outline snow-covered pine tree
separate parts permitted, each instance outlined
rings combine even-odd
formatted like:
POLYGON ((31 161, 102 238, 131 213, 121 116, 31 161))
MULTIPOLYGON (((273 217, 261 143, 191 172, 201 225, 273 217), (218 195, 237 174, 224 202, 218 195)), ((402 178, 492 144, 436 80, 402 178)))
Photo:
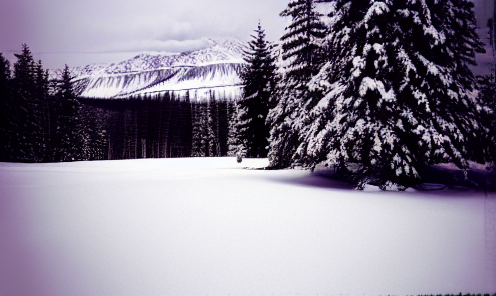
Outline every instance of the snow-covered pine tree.
POLYGON ((39 161, 39 154, 37 148, 42 146, 40 138, 40 123, 36 101, 34 100, 36 80, 35 73, 35 63, 31 51, 27 45, 23 43, 22 49, 20 54, 15 54, 17 60, 14 64, 13 95, 12 121, 13 125, 13 136, 12 149, 13 157, 16 161, 33 162, 39 161))
POLYGON ((206 127, 206 136, 207 140, 206 145, 206 156, 213 157, 220 155, 220 147, 218 135, 218 102, 216 101, 214 93, 210 93, 210 96, 207 103, 207 108, 206 113, 207 117, 206 122, 207 126, 206 127))
POLYGON ((81 130, 82 160, 102 160, 107 159, 108 153, 106 153, 106 149, 108 149, 108 145, 107 138, 108 140, 107 132, 108 110, 103 109, 88 105, 82 103, 80 112, 81 116, 81 120, 80 122, 81 130))
POLYGON ((196 103, 195 114, 193 125, 192 155, 195 157, 205 157, 218 156, 219 146, 215 132, 214 116, 215 104, 210 98, 207 102, 196 103))
POLYGON ((39 159, 45 161, 51 161, 50 152, 51 152, 50 141, 51 134, 50 125, 50 101, 51 99, 49 93, 49 72, 43 68, 42 61, 40 60, 35 65, 34 71, 35 77, 34 100, 37 106, 37 116, 39 117, 40 127, 40 147, 38 147, 39 159))
POLYGON ((227 156, 236 156, 245 157, 247 153, 246 144, 239 135, 238 128, 238 118, 239 120, 237 103, 234 100, 233 102, 229 102, 228 107, 229 120, 228 123, 228 134, 227 141, 228 149, 227 156))
POLYGON ((78 160, 81 154, 80 132, 79 116, 80 104, 74 91, 71 74, 67 64, 62 72, 62 76, 57 85, 57 92, 55 96, 56 128, 55 135, 55 142, 53 146, 54 152, 54 161, 71 161, 78 160))
MULTIPOLYGON (((490 111, 490 107, 486 105, 484 101, 478 100, 477 89, 477 82, 469 66, 476 65, 476 52, 482 53, 485 52, 484 45, 480 40, 476 32, 477 27, 473 2, 466 0, 455 0, 451 1, 437 1, 431 10, 433 15, 433 22, 438 23, 441 30, 445 35, 445 40, 444 47, 439 56, 441 60, 447 56, 451 58, 450 65, 454 70, 450 73, 454 76, 452 88, 457 89, 458 88, 465 92, 466 96, 460 96, 459 99, 464 106, 473 110, 473 117, 478 117, 478 123, 489 115, 486 113, 490 111)), ((467 119, 462 117, 457 119, 457 126, 465 130, 464 134, 471 145, 467 149, 467 158, 479 162, 485 162, 489 147, 484 144, 485 140, 490 133, 485 124, 478 124, 479 129, 472 129, 470 123, 463 123, 467 119), (469 149, 477 146, 477 149, 469 149)), ((444 101, 443 103, 451 104, 448 102, 444 101)))
POLYGON ((238 132, 239 142, 246 143, 246 156, 251 157, 266 157, 268 144, 267 140, 269 136, 269 128, 266 124, 266 120, 269 109, 269 100, 272 94, 274 88, 275 64, 274 58, 272 57, 269 44, 266 40, 266 35, 259 22, 258 27, 255 32, 244 53, 244 59, 247 65, 241 74, 241 78, 244 86, 244 96, 238 100, 238 132))
POLYGON ((192 140, 193 138, 192 133, 193 129, 192 122, 192 105, 190 99, 190 94, 188 90, 185 97, 183 102, 181 100, 182 111, 183 109, 182 115, 181 122, 181 140, 182 144, 181 157, 190 157, 192 154, 192 140))
POLYGON ((193 120, 192 127, 192 157, 200 157, 205 155, 202 148, 203 139, 204 135, 202 131, 203 112, 202 110, 203 108, 201 103, 195 102, 192 105, 193 120))
POLYGON ((471 8, 465 0, 443 1, 426 0, 388 1, 352 1, 338 0, 330 41, 335 55, 333 61, 322 68, 319 74, 312 79, 311 88, 323 90, 326 94, 314 110, 325 120, 317 120, 309 129, 306 148, 307 164, 312 167, 321 162, 348 170, 355 176, 358 189, 370 182, 375 182, 385 190, 393 184, 409 185, 419 180, 419 170, 422 166, 435 163, 452 161, 463 169, 468 167, 467 159, 473 155, 470 140, 480 133, 479 123, 481 106, 474 95, 470 71, 463 67, 478 48, 473 25, 457 26, 453 22, 470 23, 474 20, 455 19, 461 15, 469 18, 471 8), (454 19, 444 22, 439 11, 443 11, 443 5, 450 5, 466 13, 452 13, 454 19), (448 39, 456 34, 471 39, 473 45, 456 46, 448 39))
POLYGON ((223 99, 218 101, 218 129, 219 149, 219 156, 227 156, 228 148, 229 123, 228 105, 228 101, 226 100, 225 95, 223 99))
MULTIPOLYGON (((171 106, 170 95, 167 91, 166 93, 162 94, 160 98, 160 116, 161 118, 159 126, 160 134, 160 153, 161 157, 167 158, 169 156, 168 153, 169 138, 170 130, 171 106)), ((192 114, 193 114, 193 109, 191 110, 192 114)))
POLYGON ((307 84, 318 71, 322 62, 323 54, 320 45, 321 38, 325 36, 325 27, 321 20, 321 16, 315 9, 313 0, 291 0, 286 9, 279 15, 290 18, 290 23, 286 28, 286 32, 281 38, 282 64, 274 96, 277 102, 275 107, 270 110, 267 121, 270 127, 269 151, 268 155, 271 167, 287 167, 292 165, 295 152, 299 144, 299 131, 307 117, 307 103, 315 101, 313 94, 309 91, 307 84))
MULTIPOLYGON (((180 143, 180 129, 179 118, 181 113, 179 97, 176 97, 173 91, 171 92, 167 92, 166 96, 170 97, 169 98, 170 106, 168 117, 169 117, 169 123, 167 141, 167 157, 177 157, 179 149, 180 143)), ((147 116, 147 120, 149 120, 149 116, 147 116)))

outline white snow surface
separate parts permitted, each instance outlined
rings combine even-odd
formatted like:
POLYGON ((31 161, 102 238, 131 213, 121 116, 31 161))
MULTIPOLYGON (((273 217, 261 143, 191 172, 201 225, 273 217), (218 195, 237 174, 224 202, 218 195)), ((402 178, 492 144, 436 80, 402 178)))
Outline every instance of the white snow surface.
POLYGON ((487 263, 495 255, 487 253, 485 227, 485 194, 471 191, 403 192, 352 191, 347 185, 301 170, 251 170, 242 168, 267 166, 267 159, 246 159, 238 165, 234 158, 187 158, 176 159, 81 162, 53 164, 22 164, 0 163, 0 295, 407 295, 447 293, 495 293, 496 276, 487 263))

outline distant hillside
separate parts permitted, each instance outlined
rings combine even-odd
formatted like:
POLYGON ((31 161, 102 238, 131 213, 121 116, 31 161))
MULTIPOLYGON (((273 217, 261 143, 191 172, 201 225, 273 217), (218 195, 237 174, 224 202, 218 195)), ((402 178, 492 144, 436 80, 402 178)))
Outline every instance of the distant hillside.
POLYGON ((132 96, 156 94, 172 91, 177 95, 184 96, 188 90, 191 99, 203 100, 212 95, 218 99, 235 100, 241 95, 242 88, 240 74, 245 64, 242 58, 243 52, 243 43, 234 39, 220 41, 206 38, 206 48, 197 51, 178 53, 165 53, 161 52, 141 54, 133 58, 119 63, 91 65, 72 69, 77 90, 81 97, 106 99, 123 98, 132 96))

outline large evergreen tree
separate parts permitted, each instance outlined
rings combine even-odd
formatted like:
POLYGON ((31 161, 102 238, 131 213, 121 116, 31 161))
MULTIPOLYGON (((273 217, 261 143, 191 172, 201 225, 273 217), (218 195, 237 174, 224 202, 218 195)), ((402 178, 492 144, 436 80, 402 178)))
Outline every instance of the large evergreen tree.
POLYGON ((14 160, 28 162, 35 162, 44 160, 45 145, 43 134, 43 122, 42 103, 37 93, 38 87, 36 74, 37 74, 36 68, 42 65, 36 65, 29 47, 23 43, 21 53, 15 55, 18 60, 14 64, 13 93, 12 110, 12 121, 13 125, 12 134, 12 156, 14 160))
POLYGON ((315 96, 308 88, 307 84, 313 75, 317 73, 324 57, 320 43, 321 38, 325 37, 325 28, 321 21, 321 16, 315 9, 313 0, 291 0, 280 16, 290 18, 290 23, 281 39, 282 64, 274 97, 277 103, 275 107, 270 110, 267 121, 271 128, 270 133, 270 144, 268 156, 272 167, 287 167, 293 163, 293 157, 299 144, 300 131, 302 122, 307 120, 307 109, 316 101, 315 96), (296 117, 302 119, 297 121, 296 117))
POLYGON ((50 84, 49 79, 49 72, 43 68, 42 61, 40 60, 34 65, 35 82, 35 86, 32 100, 35 102, 34 111, 39 119, 40 146, 38 150, 40 160, 47 161, 52 161, 49 156, 52 149, 50 146, 52 132, 50 128, 50 123, 51 111, 50 104, 51 98, 49 94, 49 88, 50 84))
POLYGON ((307 144, 301 152, 306 158, 306 165, 313 167, 320 162, 345 169, 354 175, 359 188, 369 182, 377 182, 384 190, 392 184, 410 185, 419 179, 419 169, 424 165, 451 161, 463 168, 468 168, 468 158, 480 154, 470 141, 488 130, 479 126, 482 108, 475 95, 474 79, 466 63, 474 63, 475 52, 480 50, 480 44, 475 33, 475 21, 472 11, 473 7, 467 0, 441 1, 428 0, 386 1, 353 1, 337 0, 333 25, 329 39, 334 55, 332 61, 324 66, 312 80, 311 88, 321 90, 325 95, 312 111, 320 116, 310 126, 308 135, 304 140, 307 144))
POLYGON ((265 32, 259 23, 252 40, 248 44, 245 54, 245 59, 247 66, 241 74, 241 78, 244 85, 244 95, 238 102, 238 133, 239 141, 245 143, 246 147, 246 156, 251 157, 267 157, 267 151, 269 132, 269 128, 266 124, 266 120, 269 109, 269 101, 274 89, 275 75, 275 61, 271 54, 269 43, 265 39, 265 32))
POLYGON ((62 73, 61 79, 57 83, 57 92, 55 96, 55 102, 54 111, 56 112, 55 131, 53 147, 54 151, 54 161, 70 161, 79 160, 82 153, 81 149, 82 145, 80 141, 81 135, 79 120, 80 112, 80 105, 74 90, 71 73, 68 66, 66 65, 62 73))

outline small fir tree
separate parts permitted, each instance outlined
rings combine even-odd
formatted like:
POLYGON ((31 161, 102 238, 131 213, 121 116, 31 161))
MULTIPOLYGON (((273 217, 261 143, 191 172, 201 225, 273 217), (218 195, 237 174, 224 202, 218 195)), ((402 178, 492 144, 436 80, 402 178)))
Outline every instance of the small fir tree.
POLYGON ((237 102, 230 102, 228 107, 229 111, 228 132, 228 137, 227 141, 228 147, 228 151, 227 156, 235 156, 238 154, 246 155, 246 150, 240 141, 240 137, 238 131, 238 121, 237 102))

